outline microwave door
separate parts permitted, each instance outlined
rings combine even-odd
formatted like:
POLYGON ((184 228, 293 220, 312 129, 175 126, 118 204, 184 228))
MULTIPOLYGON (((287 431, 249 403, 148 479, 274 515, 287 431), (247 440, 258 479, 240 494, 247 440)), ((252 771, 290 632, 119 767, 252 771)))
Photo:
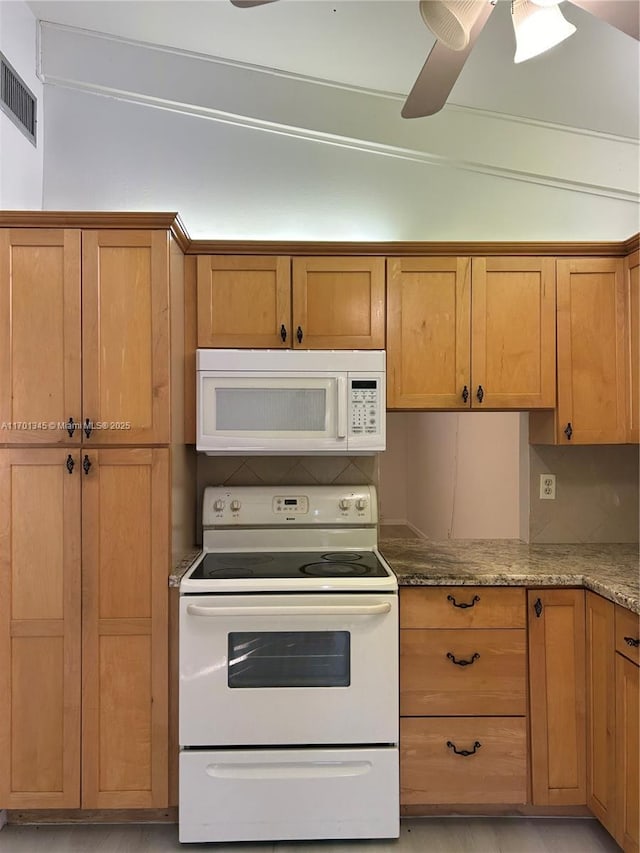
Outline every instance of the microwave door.
POLYGON ((347 420, 346 375, 316 373, 303 376, 293 374, 217 375, 212 372, 202 372, 199 381, 199 408, 197 449, 207 452, 242 453, 282 453, 347 452, 347 420))

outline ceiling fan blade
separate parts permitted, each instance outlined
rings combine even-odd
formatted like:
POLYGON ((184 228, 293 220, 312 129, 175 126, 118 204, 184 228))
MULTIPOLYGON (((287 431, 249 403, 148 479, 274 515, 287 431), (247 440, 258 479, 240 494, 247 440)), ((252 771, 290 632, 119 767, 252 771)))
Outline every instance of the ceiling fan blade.
POLYGON ((233 5, 240 8, 248 8, 265 4, 267 3, 276 2, 276 0, 229 0, 233 5))
POLYGON ((640 40, 640 5, 634 0, 571 0, 572 3, 606 22, 637 40, 640 40))
POLYGON ((493 3, 487 2, 471 31, 468 46, 462 50, 455 51, 436 41, 402 109, 401 114, 403 118, 425 117, 437 113, 444 105, 476 41, 494 8, 493 3))

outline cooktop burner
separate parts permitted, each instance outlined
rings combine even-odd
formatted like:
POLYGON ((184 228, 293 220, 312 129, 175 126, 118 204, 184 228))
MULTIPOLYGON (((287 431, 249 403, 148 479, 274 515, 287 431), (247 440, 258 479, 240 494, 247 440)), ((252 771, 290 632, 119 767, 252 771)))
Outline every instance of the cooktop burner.
POLYGON ((372 551, 345 552, 328 552, 308 551, 302 552, 228 553, 220 552, 208 552, 190 576, 196 579, 275 578, 301 578, 305 576, 322 577, 387 577, 387 572, 372 551))

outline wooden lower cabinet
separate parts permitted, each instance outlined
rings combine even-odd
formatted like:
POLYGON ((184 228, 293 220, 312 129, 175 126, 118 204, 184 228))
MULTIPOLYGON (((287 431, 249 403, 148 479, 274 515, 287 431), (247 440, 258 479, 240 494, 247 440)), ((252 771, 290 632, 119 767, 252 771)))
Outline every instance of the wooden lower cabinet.
POLYGON ((615 609, 616 633, 615 679, 616 721, 615 739, 616 743, 616 809, 615 838, 626 853, 638 853, 640 841, 640 685, 638 659, 639 617, 617 605, 615 609))
POLYGON ((525 717, 431 717, 427 718, 402 718, 400 730, 401 801, 402 805, 444 804, 523 803, 527 802, 527 734, 525 717))
POLYGON ((586 749, 585 706, 585 594, 583 589, 540 589, 528 591, 530 712, 531 726, 532 801, 534 805, 582 805, 586 803, 585 753, 586 749))
POLYGON ((586 592, 586 599, 586 758, 587 806, 611 835, 615 835, 615 797, 615 678, 614 607, 613 603, 592 592, 586 592))
POLYGON ((75 451, 36 448, 20 450, 0 449, 0 673, 0 809, 99 808, 162 808, 168 803, 168 673, 167 576, 170 527, 169 504, 169 450, 148 448, 75 451))

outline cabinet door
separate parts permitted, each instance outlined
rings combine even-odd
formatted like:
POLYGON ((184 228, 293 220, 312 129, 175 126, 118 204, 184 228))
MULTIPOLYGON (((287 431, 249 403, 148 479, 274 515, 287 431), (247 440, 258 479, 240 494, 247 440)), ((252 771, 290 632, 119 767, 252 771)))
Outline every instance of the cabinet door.
POLYGON ((82 805, 86 808, 135 808, 166 807, 168 795, 168 718, 167 675, 168 659, 167 576, 170 530, 168 449, 108 449, 85 453, 91 464, 88 474, 83 474, 82 514, 83 590, 83 658, 82 805))
POLYGON ((557 323, 558 345, 558 398, 559 444, 620 443, 626 441, 626 370, 624 346, 625 310, 625 286, 622 260, 609 259, 558 260, 558 300, 557 323))
POLYGON ((293 258, 293 347, 305 349, 383 349, 385 345, 385 264, 383 258, 361 257, 333 257, 305 258, 293 258))
POLYGON ((170 440, 169 395, 169 316, 168 235, 163 231, 83 231, 83 420, 89 419, 95 426, 87 442, 98 444, 133 444, 166 443, 170 440))
POLYGON ((615 835, 615 654, 614 631, 614 604, 591 592, 586 592, 586 712, 587 734, 587 805, 609 832, 615 835))
POLYGON ((585 610, 583 590, 562 589, 541 589, 528 591, 529 625, 529 657, 532 779, 532 801, 534 805, 573 805, 586 804, 585 752, 585 610))
POLYGON ((525 409, 554 407, 556 398, 555 352, 556 342, 555 262, 550 258, 509 258, 474 258, 472 265, 472 406, 476 408, 525 409))
POLYGON ((0 233, 0 444, 80 444, 78 430, 70 437, 62 425, 71 418, 77 424, 81 416, 80 232, 72 230, 28 229, 2 229, 0 233))
POLYGON ((627 345, 627 356, 629 368, 629 380, 627 384, 628 393, 627 404, 627 441, 631 443, 638 443, 640 439, 640 252, 636 252, 627 259, 628 272, 627 323, 628 334, 627 345))
POLYGON ((387 318, 388 326, 387 350, 388 408, 449 409, 470 408, 470 349, 471 267, 470 258, 389 258, 388 266, 387 318))
POLYGON ((80 804, 80 473, 79 452, 55 449, 0 450, 0 665, 0 809, 77 808, 80 804), (75 464, 71 474, 66 466, 69 457, 75 464))
POLYGON ((199 347, 264 348, 291 348, 294 335, 291 326, 291 283, 290 258, 285 256, 199 256, 197 260, 197 339, 199 347))
POLYGON ((639 668, 620 654, 616 654, 616 751, 617 803, 616 840, 626 853, 638 853, 640 842, 640 768, 639 757, 640 753, 639 668))

